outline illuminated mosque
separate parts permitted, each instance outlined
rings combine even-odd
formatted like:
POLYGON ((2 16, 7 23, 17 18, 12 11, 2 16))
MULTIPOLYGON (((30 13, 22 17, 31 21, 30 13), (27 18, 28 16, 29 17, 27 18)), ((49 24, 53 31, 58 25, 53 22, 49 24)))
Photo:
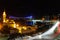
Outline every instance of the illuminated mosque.
MULTIPOLYGON (((30 32, 36 31, 37 28, 31 26, 27 27, 29 26, 23 26, 18 23, 15 22, 14 19, 11 19, 7 18, 6 12, 4 10, 2 17, 3 15, 2 19, 3 17, 2 22, 1 24, 0 22, 0 30, 3 26, 7 25, 7 26, 15 28, 19 30, 19 33, 22 33, 22 28, 24 30, 23 33, 26 31, 27 32, 25 33, 30 32), (27 30, 30 28, 32 30, 27 30)), ((34 19, 34 21, 32 20, 35 24, 36 21, 34 19)), ((36 20, 38 21, 40 20, 36 20)))
POLYGON ((9 20, 11 19, 7 18, 6 12, 4 10, 2 17, 3 15, 2 23, 0 23, 0 31, 2 27, 6 25, 9 25, 7 26, 15 28, 19 30, 19 32, 20 34, 22 29, 26 30, 28 28, 26 26, 20 27, 22 26, 18 26, 21 24, 17 24, 14 20, 9 20))
POLYGON ((5 10, 3 13, 3 25, 8 24, 10 24, 10 26, 14 27, 15 28, 16 28, 15 21, 14 20, 10 20, 6 18, 7 16, 5 10), (12 22, 14 24, 11 24, 12 22))

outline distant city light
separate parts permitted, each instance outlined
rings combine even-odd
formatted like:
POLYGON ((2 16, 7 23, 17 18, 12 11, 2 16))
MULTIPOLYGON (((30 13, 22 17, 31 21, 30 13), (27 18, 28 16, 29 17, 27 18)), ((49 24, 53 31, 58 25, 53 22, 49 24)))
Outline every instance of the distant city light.
POLYGON ((27 27, 21 27, 25 30, 27 30, 27 27))
POLYGON ((16 28, 16 23, 14 21, 14 28, 16 28))
POLYGON ((20 24, 16 24, 17 28, 19 25, 20 24))

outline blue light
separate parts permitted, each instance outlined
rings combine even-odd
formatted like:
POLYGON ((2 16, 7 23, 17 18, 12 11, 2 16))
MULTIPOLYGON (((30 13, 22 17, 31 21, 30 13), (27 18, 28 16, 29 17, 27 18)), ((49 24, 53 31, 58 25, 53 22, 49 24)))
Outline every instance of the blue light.
POLYGON ((27 25, 33 25, 33 24, 32 20, 31 22, 27 22, 26 21, 27 25))
POLYGON ((27 17, 24 18, 28 18, 32 19, 32 16, 29 16, 27 17))
POLYGON ((16 18, 14 16, 10 16, 10 18, 16 18))

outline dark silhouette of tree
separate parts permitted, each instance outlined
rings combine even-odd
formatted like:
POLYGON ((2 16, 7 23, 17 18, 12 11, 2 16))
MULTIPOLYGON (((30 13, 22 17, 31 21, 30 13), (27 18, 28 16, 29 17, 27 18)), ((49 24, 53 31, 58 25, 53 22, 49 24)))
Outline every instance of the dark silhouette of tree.
POLYGON ((3 34, 9 34, 10 32, 10 27, 8 25, 4 25, 6 26, 3 26, 2 31, 3 34))

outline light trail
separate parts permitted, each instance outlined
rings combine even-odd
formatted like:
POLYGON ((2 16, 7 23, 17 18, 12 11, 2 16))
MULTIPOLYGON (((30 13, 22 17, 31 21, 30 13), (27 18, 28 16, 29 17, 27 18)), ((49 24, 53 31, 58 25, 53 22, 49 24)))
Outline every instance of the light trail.
MULTIPOLYGON (((30 40, 35 39, 42 39, 42 35, 43 36, 47 37, 45 36, 49 35, 53 34, 55 29, 56 29, 57 26, 58 28, 59 21, 57 21, 56 24, 55 24, 48 30, 44 33, 33 37, 30 37, 28 40, 32 39, 30 40)), ((52 36, 50 36, 50 37, 51 37, 52 36)), ((48 37, 49 37, 49 36, 48 36, 48 37)))

